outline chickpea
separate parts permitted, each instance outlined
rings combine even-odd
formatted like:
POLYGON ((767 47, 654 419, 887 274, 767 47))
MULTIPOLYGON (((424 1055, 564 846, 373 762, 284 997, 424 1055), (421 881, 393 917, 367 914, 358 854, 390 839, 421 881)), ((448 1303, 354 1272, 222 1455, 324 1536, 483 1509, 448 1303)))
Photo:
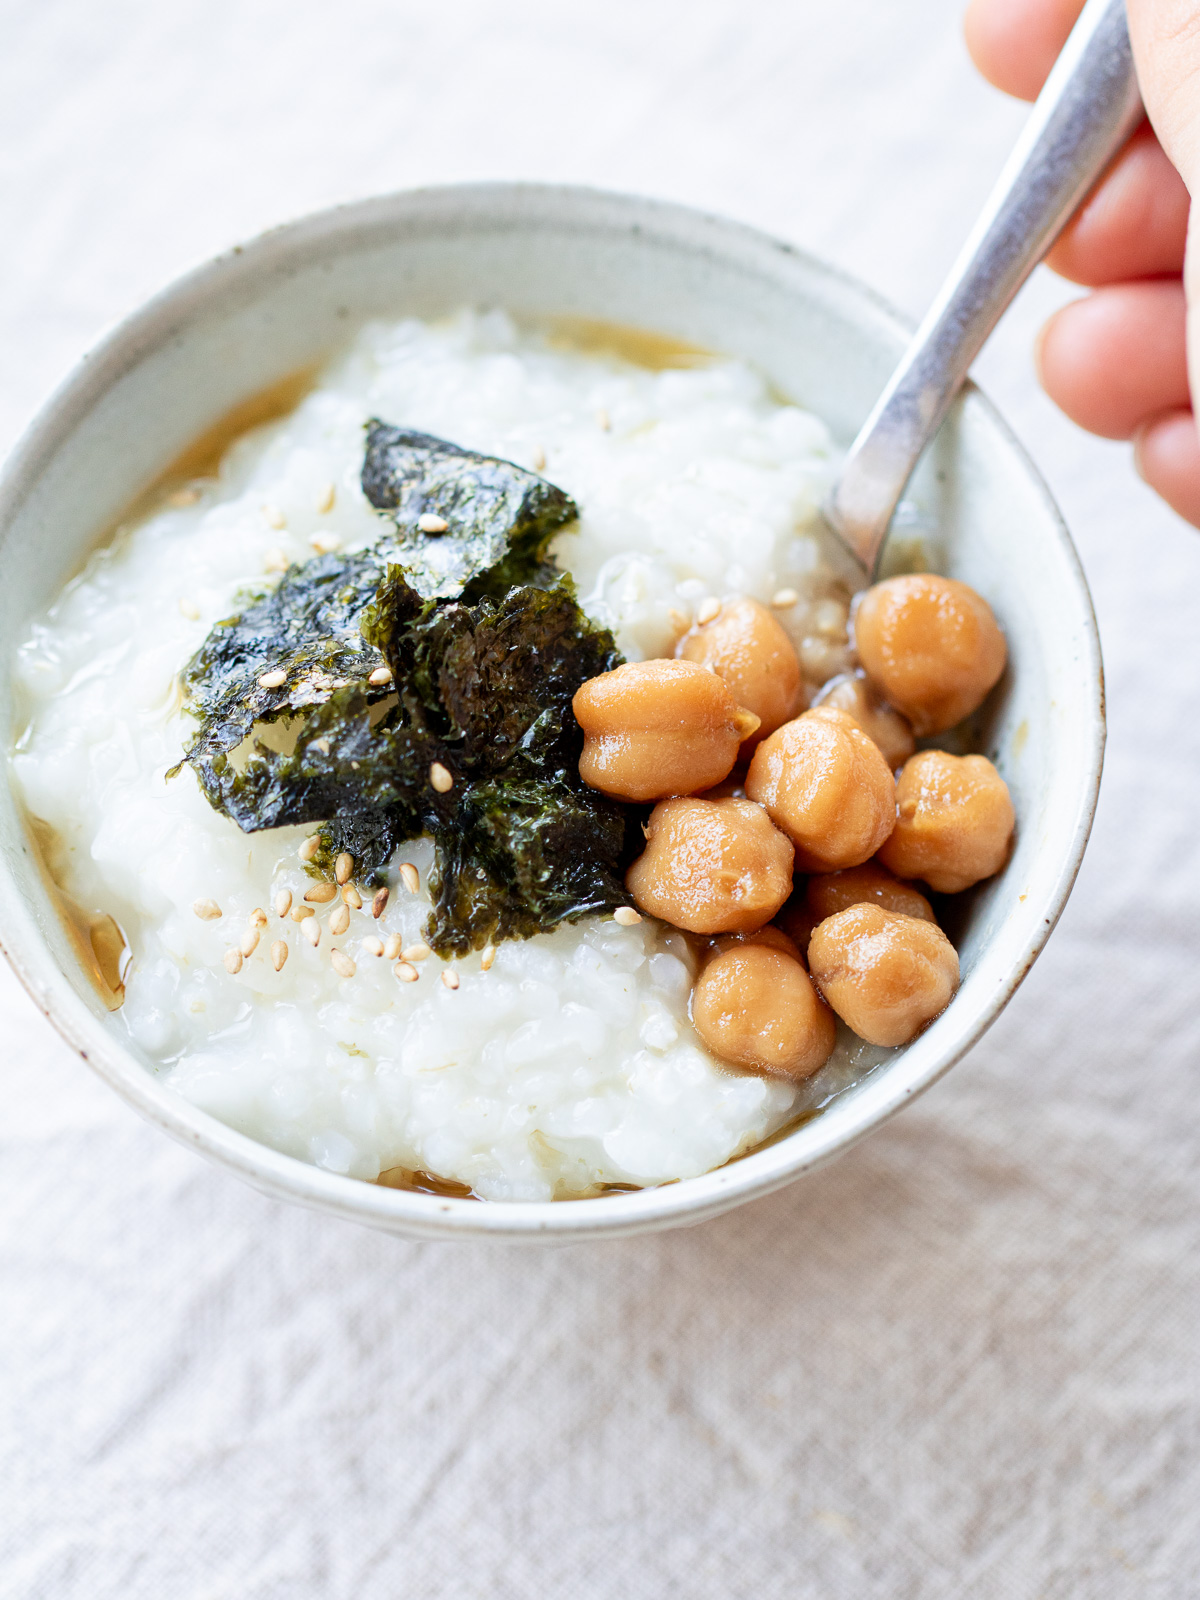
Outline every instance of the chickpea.
POLYGON ((747 934, 724 934, 712 940, 711 953, 715 955, 730 949, 742 948, 749 945, 760 945, 781 951, 796 960, 802 960, 797 944, 782 928, 771 923, 754 932, 747 934))
POLYGON ((899 879, 876 861, 870 861, 859 866, 831 874, 815 875, 808 879, 805 894, 806 905, 817 923, 853 905, 867 903, 879 905, 884 909, 931 922, 937 922, 928 898, 910 884, 899 879))
POLYGON ((776 618, 757 601, 747 598, 723 606, 715 619, 686 633, 676 648, 676 657, 696 663, 723 678, 737 702, 758 716, 761 724, 751 737, 752 742, 768 735, 803 708, 803 691, 800 663, 790 639, 776 618))
POLYGON ((746 800, 729 799, 717 801, 680 798, 660 802, 652 812, 646 831, 646 849, 628 870, 625 883, 639 908, 677 927, 699 934, 754 933, 770 921, 790 894, 793 852, 789 839, 774 827, 762 808, 746 800))
POLYGON ((799 961, 784 952, 759 943, 748 942, 719 953, 706 964, 692 991, 692 1020, 702 1041, 719 1060, 752 1072, 802 1081, 814 1074, 828 1060, 836 1041, 836 1026, 831 1012, 817 993, 799 961))
POLYGON ((933 735, 952 727, 977 708, 1000 677, 1006 662, 1006 642, 986 601, 966 584, 931 573, 888 579, 867 590, 858 600, 853 622, 855 643, 863 668, 885 699, 908 718, 917 736, 933 735))
POLYGON ((584 683, 574 695, 573 709, 586 737, 578 768, 584 782, 610 795, 630 801, 647 801, 704 790, 722 781, 734 767, 740 743, 758 728, 758 717, 739 705, 722 679, 691 662, 656 659, 623 665, 584 683))
POLYGON ((895 822, 894 780, 880 751, 852 718, 830 706, 807 712, 776 731, 757 748, 746 777, 746 795, 762 804, 774 823, 788 833, 796 846, 796 864, 801 871, 827 872, 857 865, 873 856, 890 832, 895 822))
POLYGON ((889 1046, 904 1045, 947 1006, 959 983, 959 959, 948 939, 933 922, 890 911, 877 904, 860 903, 822 921, 814 931, 808 948, 811 976, 827 1002, 856 1034, 871 1044, 889 1046))
POLYGON ((897 821, 893 833, 879 853, 881 863, 902 878, 921 878, 939 893, 956 893, 999 871, 1005 861, 1016 818, 1007 786, 988 758, 975 754, 959 757, 939 750, 919 752, 906 763, 897 783, 897 821))
POLYGON ((813 701, 813 709, 832 706, 850 715, 879 747, 889 767, 895 772, 914 752, 913 732, 907 720, 879 697, 863 674, 842 674, 823 687, 813 701))

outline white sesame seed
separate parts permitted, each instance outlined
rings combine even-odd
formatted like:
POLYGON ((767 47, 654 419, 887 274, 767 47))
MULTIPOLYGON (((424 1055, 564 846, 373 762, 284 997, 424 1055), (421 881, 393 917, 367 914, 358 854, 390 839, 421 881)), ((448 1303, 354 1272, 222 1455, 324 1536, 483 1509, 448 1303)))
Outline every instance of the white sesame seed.
POLYGON ((610 416, 607 410, 603 408, 599 408, 596 412, 595 417, 597 425, 601 430, 606 432, 611 431, 612 425, 610 416))
POLYGON ((266 912, 260 907, 256 907, 251 914, 251 923, 260 928, 267 926, 269 920, 266 912))
POLYGON ((264 570, 269 573, 286 571, 290 564, 287 554, 281 549, 277 547, 272 547, 264 555, 264 570))
POLYGON ((700 605, 696 613, 697 621, 700 625, 706 625, 712 621, 719 615, 721 608, 721 602, 715 597, 708 597, 700 605))
POLYGON ((289 948, 285 940, 280 939, 272 943, 271 950, 271 961, 276 972, 281 971, 288 957, 289 948))
POLYGON ((342 898, 345 905, 354 910, 361 910, 363 905, 362 897, 354 884, 348 882, 342 889, 342 898))
POLYGON ((176 490, 167 496, 167 504, 174 508, 184 508, 196 504, 200 498, 200 491, 193 487, 186 487, 176 490))
POLYGON ((328 513, 333 509, 336 498, 336 487, 331 481, 323 490, 317 502, 317 512, 323 515, 328 513))
POLYGON ((258 679, 259 687, 266 689, 272 689, 282 686, 286 681, 287 677, 286 670, 276 669, 261 675, 258 679))
POLYGON ((336 972, 342 977, 348 979, 356 975, 356 963, 348 956, 338 949, 332 949, 330 956, 331 964, 336 972))
POLYGON ((240 951, 243 957, 248 957, 253 954, 259 942, 260 934, 257 927, 252 926, 243 936, 240 942, 240 951))
POLYGON ((494 963, 497 952, 494 945, 488 944, 481 953, 481 970, 485 972, 489 971, 494 963))
POLYGON ((413 864, 406 862, 400 865, 399 874, 407 890, 414 894, 419 891, 420 883, 418 870, 413 864))
POLYGON ((402 939, 398 933, 392 933, 387 938, 384 945, 384 954, 387 959, 394 960, 401 955, 402 939))
POLYGON ((334 885, 326 882, 322 882, 314 885, 305 892, 304 898, 306 902, 317 904, 326 904, 335 899, 338 891, 334 885))
POLYGON ((200 615, 199 608, 190 600, 181 598, 178 602, 178 608, 181 614, 189 620, 197 620, 200 615))
POLYGON ((385 665, 377 668, 370 673, 367 680, 370 685, 375 686, 383 685, 393 681, 393 674, 390 668, 385 665))
POLYGON ((292 909, 290 914, 293 921, 299 923, 315 916, 315 912, 311 906, 301 904, 296 906, 292 909))
POLYGON ((235 948, 227 950, 223 959, 225 970, 231 975, 237 975, 241 970, 243 963, 243 957, 241 951, 235 948))
POLYGON ((419 974, 416 968, 406 962, 401 961, 396 963, 393 969, 394 975, 401 981, 408 983, 417 982, 419 974))
POLYGON ((798 591, 793 588, 781 588, 774 593, 771 602, 772 606, 781 609, 787 609, 796 605, 799 599, 798 591))
POLYGON ((441 979, 443 986, 447 989, 452 991, 458 989, 460 985, 460 981, 457 973, 451 969, 447 968, 441 974, 441 979))
POLYGON ((430 768, 429 775, 430 783, 437 793, 447 793, 453 787, 454 777, 447 768, 440 762, 433 762, 430 768))
POLYGON ((546 465, 546 458, 545 451, 540 447, 536 447, 533 453, 532 460, 534 470, 539 473, 545 469, 546 465))
POLYGON ((390 896, 390 890, 385 886, 377 891, 373 897, 371 907, 371 913, 374 919, 378 920, 386 909, 390 896))
POLYGON ((315 916, 301 923, 301 932, 311 945, 315 948, 319 946, 321 935, 321 927, 315 916))
POLYGON ((287 915, 292 906, 293 897, 291 891, 285 888, 278 891, 275 896, 273 904, 277 915, 281 918, 287 915))
POLYGON ((303 841, 298 850, 298 857, 305 862, 311 861, 318 852, 321 846, 321 840, 320 835, 314 835, 303 841))
POLYGON ((264 517, 270 527, 280 530, 286 526, 286 519, 282 511, 277 507, 266 503, 262 508, 264 517))
POLYGON ((625 906, 617 908, 614 912, 614 921, 623 926, 632 926, 641 922, 643 917, 632 907, 625 906))
POLYGON ((334 872, 335 880, 338 885, 344 885, 349 879, 353 871, 353 857, 347 852, 343 851, 336 857, 334 872))
POLYGON ((331 914, 329 920, 329 929, 332 934, 339 936, 348 930, 350 918, 350 911, 347 905, 343 904, 338 906, 331 914))
POLYGON ((403 949, 401 953, 404 960, 412 962, 419 962, 428 958, 431 953, 430 947, 423 942, 416 942, 403 949))
POLYGON ((219 918, 223 915, 220 906, 213 899, 197 899, 192 906, 193 913, 202 920, 214 920, 219 918))
POLYGON ((384 945, 383 941, 374 936, 368 936, 361 941, 360 949, 365 953, 378 958, 384 956, 384 945))
POLYGON ((435 534, 446 532, 449 526, 447 520, 439 515, 427 512, 417 516, 417 528, 424 533, 435 534))
POLYGON ((342 543, 341 537, 327 530, 319 530, 310 537, 310 544, 318 554, 331 554, 340 550, 342 543))

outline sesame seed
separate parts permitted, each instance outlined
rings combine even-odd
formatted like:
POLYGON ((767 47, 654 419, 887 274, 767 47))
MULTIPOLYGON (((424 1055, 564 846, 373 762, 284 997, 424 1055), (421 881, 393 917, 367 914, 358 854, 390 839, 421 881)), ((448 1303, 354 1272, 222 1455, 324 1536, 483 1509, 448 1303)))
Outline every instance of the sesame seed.
POLYGON ((281 918, 287 915, 292 906, 293 897, 291 891, 287 889, 282 889, 275 895, 273 904, 277 915, 281 918))
POLYGON ((416 942, 402 950, 402 956, 404 960, 412 962, 419 962, 428 958, 431 953, 430 947, 423 942, 416 942))
POLYGON ((264 570, 269 573, 286 571, 290 564, 287 554, 281 549, 277 547, 272 547, 264 555, 264 570))
POLYGON ((199 609, 192 601, 181 598, 178 602, 178 608, 181 614, 189 620, 197 620, 200 615, 199 609))
POLYGON ((616 909, 614 913, 614 921, 623 926, 632 926, 641 922, 643 917, 632 907, 624 906, 616 909))
POLYGON ((211 899, 197 899, 192 906, 193 913, 202 920, 215 920, 223 915, 218 903, 211 899))
POLYGON ((373 686, 379 686, 393 681, 393 674, 390 668, 385 665, 377 668, 370 673, 367 682, 373 686))
POLYGON ((780 588, 772 597, 771 603, 773 607, 784 609, 790 608, 796 605, 799 599, 798 591, 793 588, 780 588))
POLYGON ((353 857, 347 852, 343 851, 336 857, 334 872, 336 882, 339 886, 345 884, 349 879, 353 871, 353 857))
POLYGON ((612 424, 610 416, 607 410, 603 408, 599 408, 596 412, 595 419, 598 426, 601 430, 606 432, 611 431, 612 424))
POLYGON ((231 975, 237 975, 241 970, 243 963, 243 957, 241 951, 235 948, 227 950, 223 959, 225 970, 231 975))
POLYGON ((318 554, 330 554, 340 550, 342 542, 340 536, 325 530, 320 530, 311 536, 310 543, 318 554))
POLYGON ((276 529, 283 529, 286 525, 286 518, 278 507, 268 504, 263 506, 263 514, 269 526, 276 529))
POLYGON ((315 948, 319 946, 321 934, 320 922, 314 917, 301 923, 301 932, 311 945, 315 948))
POLYGON ((261 928, 267 926, 269 920, 266 912, 260 907, 256 907, 251 914, 251 923, 261 928))
POLYGON ((394 960, 401 954, 402 940, 400 934, 392 933, 387 938, 384 945, 384 954, 387 959, 394 960))
POLYGON ((384 956, 384 945, 383 941, 374 936, 368 936, 361 941, 361 950, 365 953, 378 958, 384 956))
POLYGON ((410 863, 406 862, 400 865, 399 874, 405 886, 410 893, 418 893, 420 885, 418 869, 410 863))
POLYGON ((271 961, 276 972, 281 971, 288 957, 289 948, 286 942, 281 939, 272 943, 271 950, 271 961))
POLYGON ((697 622, 701 625, 705 625, 714 620, 719 615, 721 608, 721 602, 715 597, 708 597, 701 604, 696 612, 697 622))
POLYGON ((422 533, 435 534, 446 532, 449 526, 447 520, 439 515, 426 512, 417 517, 417 527, 422 533))
POLYGON ((324 882, 314 885, 305 892, 304 898, 306 902, 317 904, 326 904, 335 899, 337 894, 336 887, 332 884, 324 882))
POLYGON ((377 920, 381 917, 387 906, 390 896, 390 890, 385 886, 377 891, 372 899, 371 912, 373 918, 377 920))
POLYGON ((174 508, 184 508, 196 504, 200 498, 200 491, 193 487, 186 487, 177 490, 168 495, 167 504, 174 508))
POLYGON ((447 793, 453 787, 454 777, 447 768, 440 762, 433 762, 430 768, 429 775, 430 783, 437 793, 447 793))
POLYGON ((494 945, 488 944, 481 953, 481 970, 485 972, 489 971, 494 963, 497 952, 494 945))
POLYGON ((311 861, 318 852, 321 846, 321 835, 313 835, 304 841, 298 849, 299 859, 305 862, 311 861))
POLYGON ((302 922, 316 914, 311 906, 301 904, 294 907, 291 911, 291 920, 298 923, 302 922))
POLYGON ((342 977, 347 979, 353 977, 357 970, 355 962, 341 951, 334 948, 330 955, 331 964, 336 972, 342 977))
POLYGON ((287 674, 283 669, 276 669, 261 675, 258 679, 259 686, 265 689, 273 689, 281 686, 286 682, 287 674))
POLYGON ((419 975, 417 969, 408 963, 401 961, 393 966, 394 975, 401 981, 408 983, 417 982, 419 975))
POLYGON ((348 930, 350 918, 350 911, 348 905, 342 904, 333 911, 329 919, 329 929, 332 934, 339 936, 348 930))
POLYGON ((317 510, 319 514, 327 514, 333 509, 336 498, 336 486, 330 482, 324 489, 317 503, 317 510))
POLYGON ((447 968, 441 974, 441 980, 444 987, 449 990, 453 991, 458 989, 460 985, 460 981, 457 973, 451 969, 447 968))
POLYGON ((257 927, 252 926, 243 936, 240 942, 240 951, 244 958, 253 954, 259 942, 260 934, 257 927))
POLYGON ((534 470, 539 473, 545 469, 546 463, 546 456, 545 451, 540 447, 536 447, 533 453, 532 460, 534 470))
POLYGON ((346 906, 356 910, 361 910, 363 905, 362 898, 355 885, 348 883, 342 888, 342 898, 346 906))

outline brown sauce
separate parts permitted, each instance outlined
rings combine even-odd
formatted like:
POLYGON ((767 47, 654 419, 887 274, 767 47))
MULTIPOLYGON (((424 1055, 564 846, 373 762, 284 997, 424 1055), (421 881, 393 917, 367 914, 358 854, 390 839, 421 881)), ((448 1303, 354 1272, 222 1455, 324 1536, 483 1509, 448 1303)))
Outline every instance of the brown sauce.
POLYGON ((546 319, 542 324, 552 345, 588 354, 614 356, 652 371, 702 367, 715 360, 713 353, 687 342, 641 328, 589 318, 563 315, 546 319))
POLYGON ((122 1006, 125 995, 125 984, 131 953, 123 931, 114 917, 101 910, 84 908, 61 888, 51 864, 61 847, 54 831, 40 819, 26 818, 31 851, 40 871, 44 886, 66 932, 82 969, 108 1010, 115 1011, 122 1006))

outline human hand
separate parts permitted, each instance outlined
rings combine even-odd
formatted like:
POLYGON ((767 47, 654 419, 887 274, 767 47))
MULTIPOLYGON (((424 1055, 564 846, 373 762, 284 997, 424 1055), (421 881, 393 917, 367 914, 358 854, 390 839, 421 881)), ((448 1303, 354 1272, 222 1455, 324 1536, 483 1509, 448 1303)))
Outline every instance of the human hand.
MULTIPOLYGON (((1200 443, 1188 380, 1189 364, 1195 392, 1200 396, 1200 238, 1188 242, 1189 192, 1200 180, 1200 0, 1128 0, 1129 26, 1143 99, 1150 119, 1120 152, 1050 252, 1047 262, 1059 274, 1094 291, 1055 313, 1040 334, 1035 358, 1046 393, 1079 425, 1106 438, 1132 439, 1138 472, 1181 516, 1200 527, 1200 443)), ((977 67, 996 86, 1023 99, 1035 98, 1082 7, 1082 0, 972 0, 965 18, 966 42, 977 67)))

